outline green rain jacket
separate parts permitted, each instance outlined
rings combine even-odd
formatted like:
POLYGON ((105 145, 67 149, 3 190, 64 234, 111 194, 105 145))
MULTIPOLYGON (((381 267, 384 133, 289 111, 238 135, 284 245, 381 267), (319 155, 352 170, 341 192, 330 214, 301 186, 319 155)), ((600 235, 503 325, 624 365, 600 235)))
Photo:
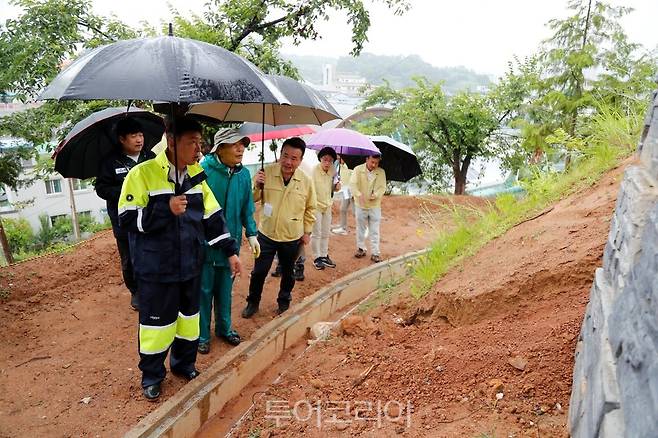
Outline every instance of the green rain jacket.
MULTIPOLYGON (((237 242, 239 249, 242 238, 242 229, 244 226, 246 237, 257 235, 257 227, 254 217, 255 206, 253 200, 251 176, 248 169, 240 165, 232 169, 222 163, 214 153, 205 156, 201 164, 207 176, 206 182, 220 204, 223 211, 227 227, 231 235, 237 242)), ((205 263, 211 264, 215 266, 228 266, 228 260, 223 251, 207 246, 206 251, 205 263)))

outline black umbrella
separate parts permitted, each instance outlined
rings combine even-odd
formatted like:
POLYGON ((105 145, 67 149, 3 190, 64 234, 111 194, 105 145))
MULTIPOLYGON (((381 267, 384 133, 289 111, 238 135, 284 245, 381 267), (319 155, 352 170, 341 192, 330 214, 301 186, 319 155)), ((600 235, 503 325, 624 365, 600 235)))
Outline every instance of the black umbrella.
POLYGON ((64 139, 59 144, 52 157, 55 161, 55 170, 65 177, 84 179, 96 176, 101 160, 110 152, 120 144, 115 130, 117 122, 122 118, 127 117, 135 118, 140 124, 143 130, 144 138, 144 148, 150 149, 161 140, 165 129, 163 119, 159 116, 144 110, 123 107, 119 108, 106 108, 106 109, 93 113, 75 125, 64 139))
POLYGON ((286 100, 281 93, 263 73, 247 60, 221 47, 199 41, 171 36, 123 40, 96 48, 82 55, 57 76, 44 90, 39 99, 75 100, 112 99, 141 100, 176 102, 197 102, 215 100, 237 102, 279 103, 286 100))
MULTIPOLYGON (((381 152, 382 158, 380 166, 385 170, 387 180, 394 181, 405 182, 416 176, 421 175, 422 171, 415 154, 409 146, 386 136, 369 136, 381 152)), ((365 162, 366 156, 342 155, 343 159, 350 168, 365 162)))
POLYGON ((170 23, 168 36, 123 40, 93 49, 79 57, 55 78, 40 95, 38 99, 77 100, 116 99, 166 101, 171 103, 171 115, 175 114, 175 104, 214 100, 240 102, 279 103, 286 101, 282 94, 263 73, 245 59, 218 46, 194 40, 174 37, 170 23))

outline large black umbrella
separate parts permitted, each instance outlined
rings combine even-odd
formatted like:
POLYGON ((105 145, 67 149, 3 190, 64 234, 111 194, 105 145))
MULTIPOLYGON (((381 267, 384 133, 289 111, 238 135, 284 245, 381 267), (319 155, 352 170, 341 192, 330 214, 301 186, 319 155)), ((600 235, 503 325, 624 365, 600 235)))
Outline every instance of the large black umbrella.
POLYGON ((260 70, 243 58, 218 46, 195 40, 173 37, 171 23, 168 36, 123 40, 96 48, 80 56, 55 78, 40 95, 38 99, 77 100, 112 99, 166 101, 171 103, 171 114, 175 113, 175 104, 216 100, 223 101, 259 103, 281 103, 286 101, 284 96, 260 70))
MULTIPOLYGON (((381 151, 382 159, 380 166, 385 170, 387 180, 394 181, 405 182, 416 176, 421 175, 422 171, 415 154, 409 146, 386 136, 368 136, 381 151)), ((365 162, 366 156, 342 155, 343 159, 350 168, 365 162)))
POLYGON ((163 119, 159 116, 142 109, 121 107, 113 107, 96 112, 77 123, 60 143, 52 156, 55 161, 55 170, 65 177, 84 179, 96 176, 101 160, 110 152, 120 144, 116 132, 116 124, 121 118, 128 117, 136 119, 142 127, 144 136, 144 148, 150 149, 161 140, 165 129, 163 119))
POLYGON ((80 56, 51 82, 38 98, 43 99, 69 100, 116 99, 179 102, 197 102, 215 100, 237 102, 280 103, 286 101, 282 94, 263 73, 247 60, 223 48, 204 42, 169 36, 123 40, 96 48, 80 56))

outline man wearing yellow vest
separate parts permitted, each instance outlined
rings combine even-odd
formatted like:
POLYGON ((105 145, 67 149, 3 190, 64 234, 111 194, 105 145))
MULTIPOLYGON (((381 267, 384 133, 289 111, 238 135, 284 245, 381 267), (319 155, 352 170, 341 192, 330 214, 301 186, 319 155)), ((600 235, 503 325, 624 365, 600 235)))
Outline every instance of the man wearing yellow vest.
POLYGON ((274 255, 277 254, 281 270, 280 288, 278 295, 278 314, 285 312, 289 307, 292 298, 291 294, 294 287, 293 266, 300 250, 300 245, 307 245, 310 241, 310 236, 315 220, 316 196, 311 179, 299 168, 305 151, 305 142, 297 136, 284 141, 279 162, 266 166, 264 170, 258 171, 254 179, 254 202, 261 201, 260 220, 257 238, 260 245, 261 255, 256 259, 250 281, 247 305, 242 313, 242 318, 250 318, 258 311, 265 279, 271 267, 274 255))
POLYGON ((171 347, 170 366, 172 372, 189 380, 194 379, 199 373, 195 367, 199 333, 199 311, 200 289, 199 282, 203 260, 203 244, 206 240, 211 247, 221 248, 227 257, 233 276, 241 275, 241 264, 237 256, 237 244, 228 231, 221 208, 205 181, 206 175, 197 160, 202 140, 200 124, 190 119, 180 118, 171 123, 167 133, 167 148, 153 159, 139 164, 131 169, 123 184, 118 206, 120 226, 132 232, 131 251, 139 292, 139 347, 143 394, 149 400, 156 400, 160 395, 162 381, 167 373, 164 364, 168 352, 171 347))
POLYGON ((357 250, 354 257, 361 258, 366 256, 365 236, 367 231, 369 235, 372 253, 371 260, 376 263, 381 261, 380 243, 381 202, 386 189, 386 178, 385 171, 379 167, 382 155, 372 155, 366 158, 366 163, 355 167, 352 174, 350 185, 354 198, 356 206, 355 210, 357 226, 357 234, 356 238, 357 250))

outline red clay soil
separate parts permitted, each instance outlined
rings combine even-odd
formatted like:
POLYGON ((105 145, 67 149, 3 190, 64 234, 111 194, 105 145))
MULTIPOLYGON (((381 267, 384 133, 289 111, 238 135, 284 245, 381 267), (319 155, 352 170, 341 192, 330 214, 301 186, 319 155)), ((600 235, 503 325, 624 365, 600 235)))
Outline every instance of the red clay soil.
POLYGON ((309 437, 359 436, 368 437, 406 436, 413 437, 499 437, 503 436, 556 437, 568 436, 566 425, 571 387, 573 355, 595 269, 600 266, 622 169, 615 169, 594 186, 556 204, 552 210, 531 221, 520 224, 451 271, 421 300, 410 299, 407 285, 400 286, 392 304, 346 319, 334 337, 311 348, 258 401, 234 435, 242 437, 300 436, 309 437))
MULTIPOLYGON (((124 433, 160 404, 146 402, 141 394, 136 337, 138 325, 137 313, 129 308, 129 294, 122 282, 115 242, 110 232, 104 232, 67 253, 48 256, 0 269, 0 357, 0 436, 117 436, 124 433)), ((433 232, 423 219, 422 199, 410 197, 388 197, 384 201, 381 245, 384 259, 426 247, 432 239, 433 232)), ((353 258, 355 247, 353 220, 350 218, 350 236, 332 236, 330 243, 331 257, 339 264, 335 270, 316 271, 309 260, 306 264, 306 280, 296 285, 293 294, 293 304, 335 279, 368 265, 370 260, 353 258)), ((236 328, 245 340, 259 327, 274 318, 278 279, 268 278, 260 311, 252 320, 241 319, 239 314, 244 305, 252 261, 247 248, 243 246, 244 277, 236 284, 233 303, 233 321, 236 328)), ((201 372, 230 348, 216 339, 212 339, 210 355, 199 355, 198 366, 201 372)), ((181 379, 168 375, 163 386, 163 401, 185 385, 181 379)), ((434 198, 437 204, 453 202, 482 206, 485 201, 466 197, 434 198)), ((433 202, 426 207, 441 217, 441 209, 433 202)))

